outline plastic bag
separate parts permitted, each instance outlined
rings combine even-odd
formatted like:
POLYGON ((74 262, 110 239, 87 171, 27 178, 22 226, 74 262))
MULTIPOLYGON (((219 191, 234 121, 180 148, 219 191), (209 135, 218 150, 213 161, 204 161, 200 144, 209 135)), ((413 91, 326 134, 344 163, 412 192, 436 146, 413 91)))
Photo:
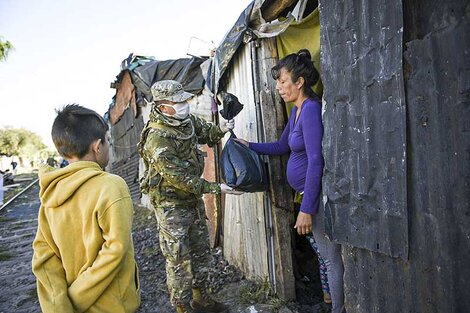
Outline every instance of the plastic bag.
POLYGON ((224 92, 226 91, 221 91, 220 93, 222 102, 223 104, 223 108, 220 112, 221 115, 224 119, 229 120, 233 119, 234 117, 238 115, 243 108, 243 104, 239 102, 238 98, 234 95, 230 93, 224 92))
POLYGON ((247 192, 251 192, 266 191, 268 183, 265 166, 259 155, 254 151, 243 145, 233 140, 236 137, 233 133, 223 148, 221 156, 221 165, 222 177, 227 185, 237 190, 247 192))

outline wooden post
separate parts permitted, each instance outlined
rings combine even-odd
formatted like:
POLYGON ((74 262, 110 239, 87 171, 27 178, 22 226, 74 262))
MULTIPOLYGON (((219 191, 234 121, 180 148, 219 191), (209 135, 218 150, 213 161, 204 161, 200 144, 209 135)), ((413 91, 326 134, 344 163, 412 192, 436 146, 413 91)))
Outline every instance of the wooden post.
MULTIPOLYGON (((287 182, 286 175, 286 158, 276 157, 269 157, 268 162, 270 177, 270 193, 272 205, 274 245, 275 273, 276 277, 276 292, 284 300, 295 300, 295 281, 293 273, 291 240, 293 220, 293 205, 292 192, 287 182)), ((285 110, 282 104, 279 96, 275 88, 275 82, 271 76, 271 68, 276 64, 278 57, 275 39, 270 38, 261 40, 257 52, 257 59, 253 60, 256 64, 257 72, 253 73, 257 79, 259 84, 257 89, 259 93, 258 97, 260 102, 265 142, 270 142, 278 140, 285 126, 286 120, 285 110)))
POLYGON ((262 6, 262 12, 264 19, 268 22, 270 22, 278 18, 281 12, 285 10, 288 7, 292 5, 297 1, 294 0, 280 0, 276 1, 273 1, 269 3, 266 7, 262 6))

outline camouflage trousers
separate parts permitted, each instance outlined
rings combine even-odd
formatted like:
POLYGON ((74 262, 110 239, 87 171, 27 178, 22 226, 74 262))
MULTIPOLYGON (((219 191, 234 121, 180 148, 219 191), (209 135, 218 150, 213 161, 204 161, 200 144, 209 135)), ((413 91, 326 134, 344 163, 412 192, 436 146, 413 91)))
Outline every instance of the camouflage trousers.
POLYGON ((154 206, 159 227, 159 237, 161 250, 166 260, 167 283, 170 294, 170 299, 172 304, 183 303, 189 303, 192 296, 192 288, 198 288, 205 289, 208 270, 212 256, 210 252, 210 245, 204 204, 201 199, 196 205, 183 207, 173 206, 154 206))

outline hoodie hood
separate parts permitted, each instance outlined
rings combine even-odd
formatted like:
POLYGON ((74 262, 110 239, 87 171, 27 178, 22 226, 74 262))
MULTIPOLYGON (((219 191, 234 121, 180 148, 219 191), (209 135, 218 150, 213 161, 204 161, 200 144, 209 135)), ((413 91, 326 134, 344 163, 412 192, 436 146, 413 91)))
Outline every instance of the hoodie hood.
POLYGON ((78 189, 90 179, 104 173, 100 166, 97 163, 89 161, 77 161, 63 168, 56 169, 47 165, 41 166, 39 170, 40 188, 39 196, 44 207, 58 207, 67 201, 75 192, 78 189))

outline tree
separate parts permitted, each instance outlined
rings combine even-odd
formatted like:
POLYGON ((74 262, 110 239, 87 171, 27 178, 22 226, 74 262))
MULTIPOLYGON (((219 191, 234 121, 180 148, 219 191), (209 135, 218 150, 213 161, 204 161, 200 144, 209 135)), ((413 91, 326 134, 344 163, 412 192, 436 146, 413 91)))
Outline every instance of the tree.
POLYGON ((0 37, 0 62, 6 60, 10 51, 14 50, 14 47, 9 40, 4 41, 2 39, 2 37, 0 37))
POLYGON ((39 135, 32 132, 23 128, 17 129, 9 127, 4 127, 6 128, 0 129, 0 155, 12 156, 14 155, 31 159, 40 151, 47 147, 42 141, 39 135))

